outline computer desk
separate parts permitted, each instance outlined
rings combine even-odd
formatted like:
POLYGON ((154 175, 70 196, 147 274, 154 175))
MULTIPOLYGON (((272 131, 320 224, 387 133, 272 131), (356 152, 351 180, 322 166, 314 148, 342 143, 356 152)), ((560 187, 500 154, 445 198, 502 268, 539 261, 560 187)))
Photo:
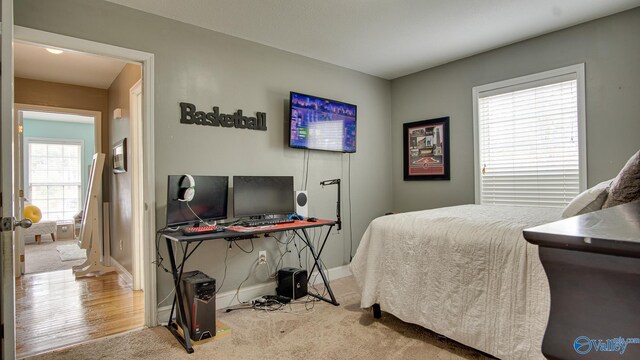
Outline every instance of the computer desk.
POLYGON ((204 241, 219 240, 233 241, 256 238, 260 235, 286 231, 291 231, 305 243, 312 255, 314 262, 312 269, 308 274, 309 280, 316 268, 320 275, 330 298, 324 297, 318 294, 307 293, 311 296, 337 306, 339 305, 331 288, 323 266, 320 257, 332 228, 336 225, 337 221, 318 219, 315 223, 302 220, 296 220, 292 223, 280 224, 268 227, 257 227, 248 231, 234 231, 226 230, 222 232, 185 236, 178 232, 164 232, 160 234, 165 238, 174 284, 175 293, 168 322, 166 326, 189 354, 194 352, 186 319, 185 306, 181 295, 181 279, 185 263, 190 256, 204 241), (327 225, 329 228, 317 251, 307 232, 308 228, 319 228, 327 225), (181 243, 185 245, 181 264, 178 267, 171 242, 181 243), (182 336, 178 331, 178 325, 173 319, 173 314, 177 303, 178 311, 175 316, 181 316, 182 330, 182 336), (196 246, 189 252, 190 245, 196 246))

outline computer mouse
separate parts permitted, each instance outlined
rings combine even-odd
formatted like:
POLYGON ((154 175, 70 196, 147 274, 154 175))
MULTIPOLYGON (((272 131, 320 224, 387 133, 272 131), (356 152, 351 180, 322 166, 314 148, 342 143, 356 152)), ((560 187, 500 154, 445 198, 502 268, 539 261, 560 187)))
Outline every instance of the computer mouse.
POLYGON ((308 220, 306 221, 311 222, 317 222, 318 219, 314 217, 310 217, 306 219, 308 220))

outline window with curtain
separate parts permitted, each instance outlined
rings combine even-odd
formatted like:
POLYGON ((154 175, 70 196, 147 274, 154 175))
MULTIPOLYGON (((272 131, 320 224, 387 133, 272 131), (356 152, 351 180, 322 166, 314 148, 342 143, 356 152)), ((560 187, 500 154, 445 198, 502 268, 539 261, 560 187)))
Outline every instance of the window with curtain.
POLYGON ((42 211, 44 220, 64 220, 71 219, 81 209, 82 179, 82 161, 83 145, 81 141, 67 140, 44 140, 27 139, 27 162, 28 198, 31 203, 39 207, 42 211))
POLYGON ((474 88, 474 116, 476 163, 476 202, 482 204, 563 207, 586 187, 584 111, 584 67, 582 64, 474 88))

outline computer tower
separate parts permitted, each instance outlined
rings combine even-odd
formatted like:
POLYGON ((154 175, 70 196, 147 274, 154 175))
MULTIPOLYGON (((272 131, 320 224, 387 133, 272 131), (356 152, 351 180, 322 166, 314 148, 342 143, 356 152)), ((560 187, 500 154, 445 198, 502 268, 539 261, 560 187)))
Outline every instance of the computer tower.
MULTIPOLYGON (((185 309, 187 326, 190 333, 190 337, 193 341, 197 341, 212 337, 216 335, 216 307, 215 296, 216 280, 199 271, 191 271, 182 274, 181 283, 181 295, 185 309)), ((182 325, 181 318, 178 313, 176 317, 178 325, 181 329, 182 325)))
POLYGON ((284 268, 278 271, 277 286, 277 294, 283 296, 288 297, 294 300, 303 297, 307 295, 307 271, 304 269, 290 267, 284 268))

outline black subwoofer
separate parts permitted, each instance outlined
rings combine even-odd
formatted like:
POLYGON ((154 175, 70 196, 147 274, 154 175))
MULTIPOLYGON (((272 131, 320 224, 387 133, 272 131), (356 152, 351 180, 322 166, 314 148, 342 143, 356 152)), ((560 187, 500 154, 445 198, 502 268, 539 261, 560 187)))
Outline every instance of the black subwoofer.
POLYGON ((283 296, 288 297, 294 300, 303 297, 307 295, 307 271, 303 269, 288 267, 289 268, 284 268, 278 271, 277 294, 283 296))

